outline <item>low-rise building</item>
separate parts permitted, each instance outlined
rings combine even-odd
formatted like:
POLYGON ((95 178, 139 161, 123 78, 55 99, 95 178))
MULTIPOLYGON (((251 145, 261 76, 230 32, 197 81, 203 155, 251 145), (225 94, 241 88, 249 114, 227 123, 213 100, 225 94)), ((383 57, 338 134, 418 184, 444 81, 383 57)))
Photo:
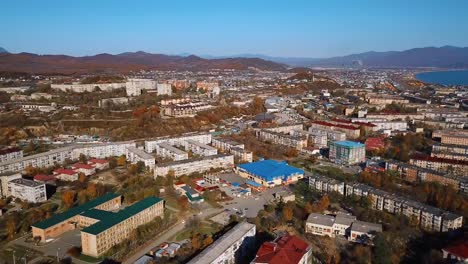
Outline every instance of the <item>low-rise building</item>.
POLYGON ((187 263, 190 264, 225 263, 238 263, 240 259, 245 258, 249 248, 254 245, 254 239, 256 232, 256 225, 245 222, 239 223, 215 241, 209 246, 187 263))
POLYGON ((6 148, 0 150, 0 163, 6 162, 12 160, 18 159, 23 157, 23 152, 21 149, 17 148, 6 148))
POLYGON ((22 199, 20 200, 29 202, 36 203, 43 202, 47 200, 46 188, 44 183, 40 183, 35 181, 19 178, 12 180, 8 181, 8 189, 9 193, 12 197, 22 199))
POLYGON ((197 155, 204 156, 209 156, 216 155, 217 153, 217 149, 208 145, 200 143, 200 142, 192 140, 187 140, 185 144, 185 149, 197 155))
POLYGON ((165 158, 169 158, 175 161, 185 160, 188 159, 188 153, 169 144, 165 142, 157 144, 156 147, 156 152, 158 156, 165 158))
POLYGON ((77 171, 70 169, 66 169, 60 168, 53 171, 53 176, 54 174, 55 178, 63 181, 77 181, 79 176, 77 171))
POLYGON ((71 166, 72 170, 73 170, 78 173, 82 173, 86 176, 90 176, 95 174, 96 172, 96 170, 92 165, 80 163, 76 163, 71 166))
POLYGON ((282 236, 278 237, 273 241, 269 242, 264 242, 259 249, 256 254, 255 258, 250 264, 273 264, 277 263, 286 264, 308 264, 312 262, 312 248, 307 242, 296 236, 287 234, 282 236))
POLYGON ((304 177, 304 171, 289 165, 285 162, 281 162, 273 160, 265 160, 261 161, 253 162, 251 163, 241 164, 237 166, 237 171, 240 176, 248 179, 269 188, 274 187, 279 185, 283 185, 292 183, 296 182, 304 177))
POLYGON ((0 174, 0 197, 7 197, 11 195, 8 184, 9 181, 22 178, 22 175, 19 173, 7 173, 3 174, 0 174))

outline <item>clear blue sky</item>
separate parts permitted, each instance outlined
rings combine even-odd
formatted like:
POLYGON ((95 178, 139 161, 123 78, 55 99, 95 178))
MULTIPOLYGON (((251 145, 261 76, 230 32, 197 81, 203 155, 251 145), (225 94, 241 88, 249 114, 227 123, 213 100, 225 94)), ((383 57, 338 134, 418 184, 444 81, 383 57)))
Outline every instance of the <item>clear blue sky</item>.
POLYGON ((193 0, 182 1, 178 0, 135 0, 129 1, 107 0, 12 0, 0 3, 0 46, 12 52, 30 52, 42 54, 92 55, 99 53, 116 53, 141 50, 154 53, 177 54, 186 52, 196 54, 229 55, 244 53, 257 53, 280 56, 326 57, 368 51, 402 50, 417 47, 450 45, 468 47, 468 1, 462 0, 329 0, 286 0, 278 1, 248 0, 221 0, 215 1, 193 0))

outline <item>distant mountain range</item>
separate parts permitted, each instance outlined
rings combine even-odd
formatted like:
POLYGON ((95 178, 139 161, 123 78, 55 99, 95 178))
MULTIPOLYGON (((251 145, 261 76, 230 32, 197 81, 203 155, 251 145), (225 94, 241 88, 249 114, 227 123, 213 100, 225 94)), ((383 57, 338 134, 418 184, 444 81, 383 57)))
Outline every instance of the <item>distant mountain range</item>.
POLYGON ((66 74, 96 72, 109 72, 113 71, 124 72, 143 69, 148 70, 154 69, 161 70, 195 70, 228 69, 245 70, 249 69, 270 70, 282 71, 287 69, 286 65, 257 58, 239 58, 205 59, 194 55, 186 56, 176 56, 160 54, 153 54, 139 51, 141 52, 129 52, 115 55, 107 54, 100 54, 92 56, 77 57, 62 55, 40 55, 28 53, 21 53, 17 54, 7 53, 0 53, 0 71, 9 71, 33 73, 61 73, 66 74))
POLYGON ((0 48, 0 71, 36 73, 62 73, 67 74, 97 72, 108 72, 112 71, 125 72, 144 69, 149 70, 153 69, 160 70, 193 70, 228 69, 244 70, 251 69, 284 71, 291 67, 356 67, 407 68, 424 67, 447 68, 468 68, 468 47, 464 48, 449 46, 435 47, 418 48, 402 51, 376 52, 369 52, 338 57, 324 58, 275 57, 258 54, 240 54, 233 56, 216 56, 204 55, 198 56, 187 54, 173 55, 153 54, 140 51, 123 53, 115 55, 107 54, 100 54, 92 56, 77 57, 62 55, 40 55, 28 53, 9 54, 5 49, 0 48))
MULTIPOLYGON (((374 52, 374 51, 363 53, 337 57, 327 58, 275 57, 258 54, 242 54, 236 55, 233 57, 244 57, 249 58, 256 57, 292 66, 339 67, 400 67, 426 67, 449 68, 468 68, 468 47, 463 48, 450 46, 445 46, 441 47, 434 47, 418 48, 402 51, 374 52)), ((226 58, 229 56, 217 57, 206 55, 201 55, 201 57, 208 58, 226 58)))

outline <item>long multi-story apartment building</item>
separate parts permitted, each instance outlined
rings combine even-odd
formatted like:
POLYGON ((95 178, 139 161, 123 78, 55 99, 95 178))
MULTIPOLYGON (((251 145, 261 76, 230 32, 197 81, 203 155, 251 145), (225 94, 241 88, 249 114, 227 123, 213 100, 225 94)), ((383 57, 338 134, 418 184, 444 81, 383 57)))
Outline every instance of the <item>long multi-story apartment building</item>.
POLYGON ((257 138, 262 141, 269 141, 274 144, 282 145, 300 150, 307 146, 307 138, 303 136, 291 136, 290 134, 286 134, 278 132, 266 130, 257 130, 256 133, 257 138))
POLYGON ((338 164, 347 165, 351 165, 360 163, 365 161, 365 145, 361 143, 352 141, 337 141, 330 143, 329 158, 333 162, 338 164))
POLYGON ((467 191, 464 187, 468 182, 468 178, 461 176, 451 175, 446 173, 424 168, 409 164, 396 161, 386 161, 386 170, 393 170, 398 172, 403 180, 414 183, 427 182, 437 182, 442 185, 446 185, 450 186, 459 191, 463 192, 467 191))
POLYGON ((210 156, 215 155, 218 153, 216 148, 210 146, 193 140, 186 140, 184 146, 185 144, 185 148, 187 151, 191 151, 194 154, 202 156, 210 156))
POLYGON ((126 92, 127 96, 137 96, 141 95, 142 91, 145 90, 153 90, 157 89, 157 81, 152 79, 128 79, 125 86, 126 86, 126 92))
POLYGON ((232 155, 218 154, 216 155, 199 158, 183 160, 165 163, 157 164, 154 171, 154 176, 167 176, 171 171, 176 178, 182 175, 188 175, 196 172, 201 173, 206 172, 212 169, 232 169, 234 166, 234 156, 232 155))
POLYGON ((144 163, 147 168, 151 170, 154 169, 156 162, 155 164, 155 159, 151 154, 147 153, 143 150, 133 146, 131 146, 126 148, 126 157, 127 161, 133 164, 134 164, 140 161, 144 163))
POLYGON ((310 128, 326 129, 330 130, 340 131, 344 133, 345 133, 347 139, 357 139, 360 135, 360 128, 358 127, 347 124, 341 124, 322 121, 313 121, 311 124, 310 128))
POLYGON ((199 112, 208 110, 215 107, 205 102, 180 102, 182 103, 177 103, 166 105, 161 106, 161 114, 166 116, 179 117, 183 117, 194 116, 199 112))
POLYGON ((455 145, 439 144, 434 144, 432 147, 431 156, 434 157, 440 158, 457 160, 468 161, 468 146, 455 145))
POLYGON ((314 189, 320 191, 321 193, 325 193, 336 192, 342 195, 346 194, 345 193, 345 185, 344 183, 337 180, 326 177, 325 177, 318 175, 313 175, 308 177, 309 183, 310 186, 314 189))
POLYGON ((310 127, 308 130, 307 134, 311 136, 308 137, 312 137, 311 141, 313 142, 314 146, 316 146, 320 148, 327 147, 328 147, 329 143, 329 142, 336 141, 342 141, 346 140, 346 134, 343 132, 335 130, 328 128, 322 128, 310 127))
POLYGON ((233 140, 218 137, 216 138, 212 138, 212 140, 211 144, 218 149, 223 152, 227 152, 228 153, 233 154, 235 159, 241 162, 252 162, 253 160, 253 153, 250 151, 246 150, 244 144, 238 142, 233 140))
POLYGON ((410 159, 409 163, 416 166, 429 169, 435 170, 440 172, 449 173, 456 175, 464 176, 468 175, 468 161, 441 158, 428 156, 418 155, 413 155, 410 159))
POLYGON ((248 249, 254 245, 254 237, 256 233, 256 225, 245 222, 239 223, 215 241, 209 246, 187 263, 190 264, 225 263, 239 263, 239 261, 247 256, 248 249))
POLYGON ((102 143, 85 145, 81 146, 77 146, 73 148, 72 157, 73 160, 78 159, 81 154, 83 154, 89 157, 98 158, 104 158, 118 156, 126 155, 127 149, 129 147, 135 147, 136 143, 132 141, 125 141, 127 142, 122 142, 102 143))
POLYGON ((46 189, 45 184, 30 180, 19 178, 17 178, 12 180, 8 181, 8 192, 12 197, 21 199, 23 201, 27 201, 32 203, 36 203, 43 202, 47 200, 46 189))
POLYGON ((65 92, 69 92, 69 91, 77 93, 90 92, 94 92, 97 88, 103 91, 111 91, 116 89, 125 88, 126 84, 124 83, 108 83, 90 84, 86 84, 74 83, 72 84, 51 84, 51 89, 55 90, 59 90, 65 92))
POLYGON ((424 120, 424 115, 422 114, 402 113, 393 113, 389 114, 385 113, 376 113, 374 114, 368 114, 367 113, 366 118, 375 119, 383 119, 388 121, 397 120, 424 120))
POLYGON ((443 144, 451 145, 468 146, 468 132, 460 129, 461 130, 442 130, 434 131, 432 135, 433 138, 440 138, 440 142, 443 144))
POLYGON ((408 123, 405 121, 395 121, 379 120, 363 118, 354 118, 350 120, 352 121, 350 122, 357 123, 369 123, 374 125, 376 127, 373 127, 373 131, 382 131, 386 130, 397 131, 407 131, 408 127, 408 123))
MULTIPOLYGON (((365 197, 370 199, 372 208, 375 210, 386 211, 393 214, 402 214, 417 222, 421 227, 431 231, 444 232, 461 228, 463 225, 463 217, 437 208, 414 201, 410 199, 383 191, 364 184, 356 183, 345 183, 345 189, 344 196, 350 196, 365 197)), ((315 181, 311 181, 310 187, 314 189, 316 185, 315 181)))
POLYGON ((388 95, 368 95, 370 96, 366 96, 367 101, 369 104, 384 105, 395 103, 396 104, 405 104, 409 103, 409 100, 398 96, 388 95))
POLYGON ((174 136, 176 137, 169 136, 161 137, 150 140, 145 141, 145 151, 149 153, 151 153, 155 151, 157 147, 158 144, 162 143, 166 143, 173 146, 176 145, 180 146, 184 146, 184 142, 188 140, 193 140, 199 142, 203 144, 210 144, 212 140, 212 137, 210 133, 189 133, 178 136, 174 136))
POLYGON ((23 152, 21 149, 17 148, 6 148, 0 150, 0 163, 6 162, 11 160, 18 159, 23 157, 23 152))
POLYGON ((156 152, 158 156, 171 159, 175 161, 185 160, 188 159, 188 153, 167 143, 163 142, 156 145, 156 152))

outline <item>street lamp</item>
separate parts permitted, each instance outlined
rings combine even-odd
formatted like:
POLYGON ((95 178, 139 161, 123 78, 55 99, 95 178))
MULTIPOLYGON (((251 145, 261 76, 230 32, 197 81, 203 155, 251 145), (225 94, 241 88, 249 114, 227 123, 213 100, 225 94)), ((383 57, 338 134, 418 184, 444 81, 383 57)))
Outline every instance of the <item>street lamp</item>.
POLYGON ((13 264, 16 264, 15 256, 15 252, 13 249, 13 264))
POLYGON ((60 247, 59 249, 58 247, 57 252, 57 262, 59 262, 60 261, 59 256, 60 247))

